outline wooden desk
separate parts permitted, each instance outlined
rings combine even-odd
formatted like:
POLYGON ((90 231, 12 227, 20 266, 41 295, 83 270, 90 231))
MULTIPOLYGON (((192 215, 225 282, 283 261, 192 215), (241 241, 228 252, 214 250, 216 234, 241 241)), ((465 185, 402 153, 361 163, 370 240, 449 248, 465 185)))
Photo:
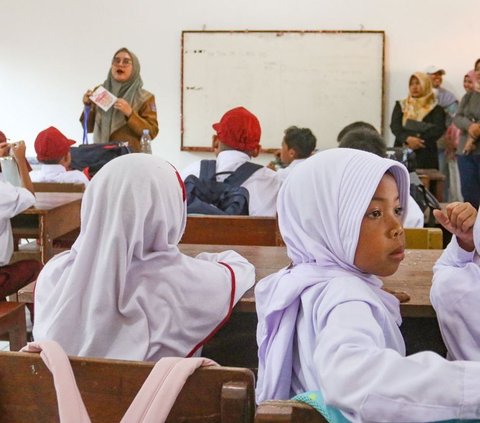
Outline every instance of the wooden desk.
MULTIPOLYGON (((436 317, 435 313, 429 299, 430 288, 433 275, 432 267, 444 250, 406 250, 406 257, 395 274, 388 277, 382 278, 386 287, 394 290, 407 292, 411 298, 408 303, 401 304, 401 312, 403 317, 436 317)), ((256 267, 256 282, 288 265, 290 261, 287 256, 285 247, 251 246, 234 246, 179 244, 180 250, 187 255, 194 256, 204 251, 209 252, 218 252, 230 249, 234 250, 249 260, 256 267)), ((250 288, 235 307, 236 311, 255 313, 254 289, 250 288)))
POLYGON ((46 263, 53 255, 53 239, 57 238, 67 233, 80 227, 80 212, 82 193, 46 192, 37 192, 35 205, 11 219, 14 238, 18 239, 23 238, 32 238, 40 240, 40 252, 41 262, 46 263))

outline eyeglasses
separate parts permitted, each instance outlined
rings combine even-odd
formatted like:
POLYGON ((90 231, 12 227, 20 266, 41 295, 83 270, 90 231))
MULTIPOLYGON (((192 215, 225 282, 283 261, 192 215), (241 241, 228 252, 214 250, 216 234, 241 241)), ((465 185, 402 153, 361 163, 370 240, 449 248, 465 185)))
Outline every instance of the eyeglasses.
POLYGON ((122 64, 124 65, 128 65, 132 64, 132 60, 128 58, 120 58, 115 57, 112 61, 112 64, 118 65, 122 64))

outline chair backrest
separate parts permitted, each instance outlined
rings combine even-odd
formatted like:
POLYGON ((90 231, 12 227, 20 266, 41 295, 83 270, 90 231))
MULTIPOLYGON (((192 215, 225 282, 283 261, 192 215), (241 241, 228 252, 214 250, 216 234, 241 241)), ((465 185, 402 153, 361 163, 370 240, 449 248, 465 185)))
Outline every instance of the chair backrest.
POLYGON ((266 401, 260 404, 257 408, 255 416, 255 423, 329 423, 322 415, 309 405, 300 402, 289 400, 275 400, 273 401, 266 401))
MULTIPOLYGON (((190 376, 176 400, 166 423, 181 422, 236 422, 249 423, 253 422, 255 406, 254 397, 254 375, 249 369, 214 367, 196 369, 194 374, 190 376)), ((152 369, 155 363, 70 357, 75 378, 92 423, 111 423, 119 422, 152 369)), ((30 353, 0 352, 0 414, 2 423, 33 421, 40 423, 58 421, 58 413, 56 395, 52 376, 39 355, 30 353)))
POLYGON ((85 185, 80 183, 70 183, 48 182, 33 182, 34 192, 85 192, 85 185))
POLYGON ((443 249, 443 234, 441 228, 405 228, 406 244, 406 248, 411 249, 443 249))
POLYGON ((278 226, 277 219, 273 217, 245 216, 205 215, 188 215, 185 232, 181 240, 182 243, 197 244, 240 245, 275 246, 280 246, 284 245, 278 226))

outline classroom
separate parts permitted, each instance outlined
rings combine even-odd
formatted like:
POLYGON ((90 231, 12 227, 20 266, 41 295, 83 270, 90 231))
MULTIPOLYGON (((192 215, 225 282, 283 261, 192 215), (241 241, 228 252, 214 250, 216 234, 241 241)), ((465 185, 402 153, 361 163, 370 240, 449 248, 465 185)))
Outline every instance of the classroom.
MULTIPOLYGON (((23 352, 10 354, 0 341, 0 380, 12 380, 11 387, 0 382, 0 414, 7 422, 38 417, 38 421, 115 421, 140 422, 143 408, 153 421, 182 422, 196 421, 261 423, 290 422, 437 421, 480 421, 480 354, 473 341, 462 344, 467 330, 480 338, 474 327, 445 328, 460 316, 461 310, 450 311, 438 298, 449 296, 439 289, 437 299, 430 297, 435 262, 450 281, 456 279, 457 260, 472 266, 480 246, 480 225, 473 227, 477 213, 474 207, 441 205, 452 220, 433 228, 406 231, 406 245, 390 243, 389 257, 377 268, 368 259, 381 254, 382 240, 365 236, 363 220, 355 241, 349 241, 350 223, 359 219, 355 201, 369 207, 364 219, 376 217, 372 204, 394 205, 392 217, 397 221, 407 200, 409 175, 399 164, 386 168, 382 159, 360 152, 339 154, 333 135, 345 122, 330 122, 334 129, 293 121, 262 129, 267 148, 251 161, 264 167, 273 160, 273 150, 281 147, 284 130, 290 126, 315 127, 316 151, 328 153, 294 176, 298 193, 287 184, 277 214, 301 220, 299 228, 273 216, 192 216, 182 221, 182 202, 177 199, 180 191, 185 199, 182 171, 200 160, 216 158, 209 149, 215 120, 205 122, 200 148, 187 148, 186 128, 197 116, 185 116, 183 32, 270 33, 280 38, 287 33, 379 34, 384 51, 379 63, 377 128, 388 146, 395 144, 390 123, 396 102, 408 96, 410 76, 433 65, 445 70, 442 85, 460 100, 464 94, 463 78, 480 56, 472 46, 480 37, 475 0, 455 4, 445 1, 320 0, 164 1, 87 0, 77 3, 49 0, 45 2, 2 2, 4 37, 0 43, 2 94, 0 127, 10 142, 25 140, 27 158, 36 157, 34 142, 40 130, 53 126, 69 139, 82 143, 82 96, 107 78, 113 53, 125 46, 139 58, 144 88, 154 95, 159 131, 151 144, 153 157, 164 159, 155 166, 146 155, 137 155, 130 170, 118 163, 88 191, 49 193, 48 183, 37 194, 36 207, 45 211, 27 211, 11 219, 15 241, 38 238, 28 245, 45 265, 59 250, 57 240, 79 232, 81 201, 89 203, 80 219, 102 230, 82 230, 78 254, 96 265, 83 268, 93 286, 118 271, 119 279, 128 278, 122 256, 136 256, 137 251, 122 249, 121 237, 158 245, 141 226, 143 221, 168 221, 168 244, 178 244, 177 273, 168 272, 165 255, 142 257, 148 268, 162 267, 161 278, 168 285, 183 279, 177 288, 185 303, 168 290, 157 304, 154 298, 160 288, 153 285, 131 301, 123 300, 121 315, 135 315, 135 301, 142 305, 142 316, 114 326, 97 348, 92 336, 84 346, 68 346, 83 352, 69 359, 50 341, 33 342, 23 352), (184 321, 191 340, 165 339, 166 348, 188 357, 189 362, 173 359, 157 361, 156 352, 136 335, 146 321, 157 325, 150 310, 143 315, 143 304, 156 306, 173 301, 165 321, 184 321), (74 373, 72 396, 65 399, 50 377, 48 360, 61 362, 74 373), (356 362, 339 333, 347 324, 358 329, 363 363, 356 362), (354 254, 356 279, 351 292, 339 286, 333 295, 325 286, 352 272, 354 254), (316 333, 317 325, 328 333, 327 349, 322 351, 310 338, 295 344, 301 335, 316 333), (304 211, 300 204, 311 189, 323 190, 332 209, 315 198, 304 211), (206 303, 219 322, 211 331, 201 317, 206 303), (310 274, 309 261, 326 264, 325 274, 310 274), (362 179, 377 181, 368 196, 360 193, 362 179), (349 180, 352 188, 346 200, 333 195, 349 180), (324 240, 321 235, 323 222, 340 222, 324 240), (331 253, 302 240, 317 235, 331 253), (356 242, 371 249, 359 266, 356 242), (331 304, 339 299, 354 303, 349 312, 331 304), (144 187, 134 186, 135 175, 145 170, 144 187), (208 282, 205 290, 190 287, 186 281, 208 282), (122 215, 115 201, 131 197, 122 215), (292 305, 302 310, 290 323, 283 318, 292 314, 292 305), (285 293, 285 303, 268 302, 281 291, 285 293), (322 362, 321 381, 309 370, 322 362), (290 286, 306 275, 300 294, 290 286), (231 290, 214 295, 225 281, 225 273, 231 290), (302 226, 316 220, 316 212, 323 217, 309 231, 302 226), (350 159, 361 168, 358 179, 348 163, 350 159), (454 247, 446 250, 451 231, 457 236, 454 247), (375 295, 373 300, 357 281, 365 282, 375 295), (160 198, 166 198, 171 210, 159 209, 160 198), (319 321, 311 324, 304 314, 312 312, 319 321), (85 247, 98 242, 99 254, 85 247), (329 269, 332 254, 340 265, 329 269), (383 333, 377 333, 375 324, 381 321, 383 333), (365 338, 378 342, 372 350, 365 338), (160 175, 166 182, 153 181, 153 175, 160 175), (450 396, 441 391, 450 382, 450 396), (294 264, 308 265, 295 273, 294 264), (105 211, 109 218, 95 212, 95 207, 105 211), (324 380, 337 380, 333 385, 324 386, 324 380), (121 355, 131 349, 133 359, 121 355), (153 392, 151 405, 143 402, 153 392), (378 321, 362 323, 372 315, 378 321), (228 303, 228 313, 223 317, 224 303, 228 303), (79 411, 68 410, 74 401, 79 411), (356 380, 347 378, 350 369, 356 380)), ((49 301, 46 291, 59 289, 56 281, 37 291, 43 305, 42 322, 61 314, 63 331, 84 313, 99 312, 96 322, 75 322, 76 330, 84 336, 91 324, 106 325, 113 298, 97 297, 90 288, 85 289, 86 301, 76 302, 83 290, 72 290, 69 314, 49 301)), ((9 333, 12 352, 27 342, 23 328, 23 307, 13 306, 0 310, 0 332, 9 333)), ((52 267, 42 276, 81 285, 83 275, 70 278, 52 267)), ((469 289, 468 280, 480 276, 475 267, 452 294, 453 302, 469 289)), ((345 96, 334 104, 348 101, 347 87, 328 86, 328 94, 345 96)), ((32 305, 33 285, 12 299, 32 305)), ((404 230, 389 228, 389 236, 396 240, 404 230)), ((289 109, 274 98, 270 109, 289 109)), ((46 325, 37 327, 37 333, 52 333, 46 325)), ((300 74, 308 64, 296 63, 300 74)), ((150 272, 139 276, 153 282, 150 272)), ((366 120, 359 110, 354 120, 366 120)), ((476 296, 472 295, 470 305, 474 309, 476 296)), ((150 343, 160 345, 164 340, 156 339, 150 343)), ((292 99, 294 108, 302 99, 292 99)), ((315 109, 307 114, 315 120, 315 109)))

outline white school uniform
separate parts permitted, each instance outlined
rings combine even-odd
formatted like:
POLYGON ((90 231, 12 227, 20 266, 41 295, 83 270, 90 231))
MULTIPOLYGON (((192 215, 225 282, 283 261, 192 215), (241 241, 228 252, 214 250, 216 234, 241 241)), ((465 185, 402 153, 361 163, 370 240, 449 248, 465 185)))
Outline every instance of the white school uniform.
POLYGON ((292 265, 260 281, 255 290, 258 319, 257 339, 259 347, 257 402, 269 399, 285 399, 304 391, 320 390, 327 404, 338 408, 351 422, 423 422, 459 418, 480 418, 480 363, 450 362, 433 352, 423 352, 406 357, 404 343, 399 327, 401 320, 398 300, 381 289, 382 283, 376 276, 363 273, 353 264, 362 220, 379 182, 387 170, 392 173, 398 183, 401 206, 407 206, 409 179, 405 167, 396 162, 358 150, 333 149, 316 154, 292 171, 279 192, 278 205, 279 224, 292 265))
POLYGON ((32 182, 46 182, 69 183, 75 183, 84 184, 86 187, 89 181, 86 175, 82 172, 78 170, 73 170, 67 171, 63 165, 55 164, 42 164, 39 170, 31 170, 30 175, 32 182))
MULTIPOLYGON (((281 182, 277 179, 274 171, 265 167, 254 172, 242 185, 249 191, 249 215, 254 216, 276 216, 276 201, 277 195, 281 182)), ((227 150, 219 153, 216 159, 216 169, 217 173, 234 171, 245 162, 250 161, 250 157, 246 153, 236 150, 227 150)), ((190 175, 194 175, 198 177, 200 173, 200 160, 185 168, 181 173, 183 181, 190 175)), ((230 175, 218 175, 217 180, 221 181, 230 175)))
POLYGON ((205 339, 217 330, 229 315, 233 306, 254 282, 254 268, 248 261, 232 250, 216 254, 203 253, 194 258, 181 254, 177 245, 184 231, 186 220, 185 190, 178 174, 172 166, 158 157, 144 154, 132 154, 120 157, 108 163, 96 175, 87 188, 82 201, 80 234, 70 251, 57 255, 46 264, 37 280, 35 296, 35 322, 33 333, 36 341, 55 340, 71 355, 154 361, 166 356, 188 356, 198 354, 205 339))
POLYGON ((296 159, 291 162, 287 167, 278 169, 276 172, 277 178, 282 182, 284 181, 293 169, 307 159, 296 159))
POLYGON ((435 310, 443 338, 448 350, 449 358, 460 360, 469 360, 480 361, 480 259, 478 251, 480 251, 480 219, 477 218, 474 228, 474 241, 476 249, 472 252, 468 252, 462 249, 454 236, 451 241, 433 268, 434 274, 430 296, 431 302, 435 310))
POLYGON ((35 197, 31 192, 24 188, 14 186, 7 182, 3 182, 3 177, 0 181, 0 267, 8 264, 11 258, 13 251, 13 240, 10 219, 35 203, 35 197))

